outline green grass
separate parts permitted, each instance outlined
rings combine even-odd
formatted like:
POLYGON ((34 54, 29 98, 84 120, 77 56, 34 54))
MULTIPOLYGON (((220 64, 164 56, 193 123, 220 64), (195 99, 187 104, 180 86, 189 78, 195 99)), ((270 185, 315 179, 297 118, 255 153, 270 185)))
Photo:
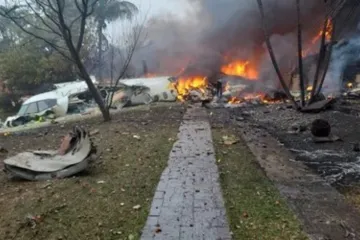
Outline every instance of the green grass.
MULTIPOLYGON (((139 239, 143 227, 146 221, 155 189, 161 174, 167 164, 168 156, 177 133, 179 123, 171 119, 166 122, 166 115, 176 115, 173 110, 162 109, 154 113, 144 112, 135 112, 129 117, 124 116, 124 120, 104 124, 92 125, 92 129, 98 129, 99 133, 94 136, 96 146, 101 155, 95 168, 91 170, 89 174, 68 179, 45 182, 10 182, 0 173, 0 209, 1 213, 0 226, 0 239, 7 239, 26 240, 30 239, 49 240, 65 239, 74 240, 104 240, 139 239), (30 226, 27 216, 38 217, 36 226, 30 226), (149 114, 152 121, 146 122, 149 114), (141 205, 140 209, 133 209, 137 205, 141 205), (134 135, 139 135, 140 139, 134 138, 134 135)), ((31 140, 33 136, 18 137, 14 136, 7 138, 17 142, 26 143, 30 147, 35 149, 44 142, 54 144, 61 138, 57 135, 53 136, 49 133, 44 138, 31 140)))
POLYGON ((213 129, 213 135, 215 147, 217 155, 217 160, 220 172, 220 179, 226 207, 231 229, 233 233, 233 239, 238 240, 264 239, 265 240, 279 239, 283 240, 296 239, 307 239, 301 229, 300 225, 295 217, 279 194, 277 190, 267 178, 263 172, 256 163, 254 157, 242 140, 236 144, 228 146, 223 143, 223 136, 230 136, 235 133, 233 129, 213 129))

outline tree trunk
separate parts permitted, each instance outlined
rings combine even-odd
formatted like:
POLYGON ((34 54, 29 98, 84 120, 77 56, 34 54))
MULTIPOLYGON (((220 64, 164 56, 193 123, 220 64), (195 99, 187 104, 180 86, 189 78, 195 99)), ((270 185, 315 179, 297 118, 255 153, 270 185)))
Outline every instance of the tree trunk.
POLYGON ((96 87, 95 86, 87 72, 86 71, 82 74, 86 74, 83 77, 88 86, 89 90, 98 106, 102 114, 104 121, 110 121, 111 119, 110 113, 108 108, 107 108, 105 103, 100 93, 96 87))
POLYGON ((266 25, 264 11, 263 7, 262 0, 257 0, 260 12, 261 19, 263 31, 264 32, 265 40, 267 47, 271 60, 276 72, 281 85, 284 91, 288 98, 292 103, 295 108, 299 110, 298 105, 291 94, 288 87, 285 82, 285 81, 277 64, 277 63, 272 47, 269 36, 267 31, 267 27, 266 25))
POLYGON ((331 34, 331 38, 330 43, 327 50, 327 55, 325 58, 324 62, 324 66, 322 76, 320 80, 320 82, 315 94, 316 95, 320 94, 321 90, 322 90, 323 84, 325 80, 326 75, 330 64, 332 52, 332 50, 334 43, 335 39, 336 23, 335 19, 332 19, 333 27, 331 34))
POLYGON ((301 19, 300 4, 300 0, 296 0, 297 18, 297 22, 298 28, 297 32, 298 44, 298 63, 299 75, 299 79, 301 95, 301 106, 304 107, 305 105, 305 93, 304 74, 303 68, 302 53, 302 32, 301 19))
POLYGON ((98 27, 97 31, 98 35, 98 67, 98 78, 99 82, 102 82, 103 80, 103 74, 102 67, 103 69, 102 49, 103 39, 102 28, 104 23, 104 19, 101 17, 98 23, 98 27))
POLYGON ((71 55, 79 71, 80 75, 85 81, 87 85, 89 90, 98 106, 102 114, 104 121, 110 121, 111 119, 110 113, 100 93, 92 81, 87 71, 80 58, 79 53, 77 53, 75 48, 70 38, 69 40, 66 35, 64 35, 64 39, 65 39, 69 49, 71 55))
POLYGON ((316 70, 314 77, 312 89, 311 94, 311 96, 308 104, 311 104, 316 93, 319 80, 320 71, 322 66, 323 66, 326 50, 326 35, 327 27, 330 22, 330 19, 327 18, 327 15, 326 18, 324 22, 323 30, 321 38, 320 48, 318 60, 316 70))
POLYGON ((81 76, 83 77, 88 86, 90 92, 98 106, 102 114, 104 121, 110 121, 111 119, 110 113, 100 93, 92 81, 81 60, 77 54, 73 54, 73 57, 78 68, 81 76))

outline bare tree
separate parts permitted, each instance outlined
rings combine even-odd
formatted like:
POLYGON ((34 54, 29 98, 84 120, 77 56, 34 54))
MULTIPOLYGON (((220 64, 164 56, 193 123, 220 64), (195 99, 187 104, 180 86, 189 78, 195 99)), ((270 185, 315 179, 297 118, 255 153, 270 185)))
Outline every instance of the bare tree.
POLYGON ((297 30, 298 46, 298 60, 299 76, 300 82, 299 80, 300 85, 301 95, 301 107, 304 107, 305 105, 305 87, 304 78, 303 65, 302 58, 303 60, 302 47, 302 32, 301 17, 300 4, 300 0, 296 0, 297 18, 298 32, 297 30))
POLYGON ((49 46, 61 54, 62 56, 75 64, 78 70, 79 76, 84 79, 90 91, 102 114, 105 122, 111 120, 109 111, 102 97, 90 77, 90 76, 83 63, 82 53, 86 32, 89 27, 87 24, 88 19, 91 17, 95 10, 98 0, 75 0, 71 1, 63 0, 24 0, 22 5, 12 5, 6 8, 2 7, 0 10, 0 15, 10 20, 23 31, 35 38, 43 41, 49 46))
POLYGON ((298 105, 291 94, 289 89, 285 81, 278 65, 276 59, 271 43, 266 22, 263 6, 262 0, 257 0, 260 12, 260 14, 265 40, 270 57, 277 75, 281 85, 285 93, 292 103, 296 109, 299 109, 298 105))
MULTIPOLYGON (((336 25, 335 22, 340 13, 343 9, 346 3, 350 3, 352 0, 329 0, 331 1, 324 0, 324 15, 325 19, 322 31, 318 62, 316 68, 310 100, 306 104, 311 104, 314 100, 314 98, 320 94, 328 69, 331 58, 332 48, 335 41, 335 29, 336 25), (330 34, 331 38, 330 43, 326 43, 326 34, 330 34), (331 33, 328 30, 328 25, 332 25, 331 33)), ((300 6, 300 0, 296 0, 297 22, 298 27, 297 31, 298 57, 298 68, 300 81, 301 99, 301 108, 296 108, 300 110, 305 107, 305 95, 304 76, 302 46, 302 30, 300 6)), ((297 105, 286 84, 278 67, 272 47, 270 42, 268 30, 265 19, 262 0, 257 0, 258 4, 267 47, 274 67, 280 82, 285 92, 296 107, 297 105)), ((350 11, 348 18, 355 11, 350 11)), ((360 3, 357 4, 356 8, 360 7, 360 3)))
MULTIPOLYGON (((110 59, 110 84, 112 89, 116 89, 119 85, 122 78, 124 78, 129 68, 132 59, 136 51, 142 44, 141 44, 146 38, 146 33, 143 32, 145 22, 147 18, 147 13, 144 19, 140 21, 135 18, 125 22, 125 26, 124 24, 121 28, 121 32, 117 34, 115 33, 111 35, 116 36, 111 39, 111 44, 117 48, 111 48, 110 59)), ((111 91, 108 100, 108 108, 111 108, 115 91, 111 91)))

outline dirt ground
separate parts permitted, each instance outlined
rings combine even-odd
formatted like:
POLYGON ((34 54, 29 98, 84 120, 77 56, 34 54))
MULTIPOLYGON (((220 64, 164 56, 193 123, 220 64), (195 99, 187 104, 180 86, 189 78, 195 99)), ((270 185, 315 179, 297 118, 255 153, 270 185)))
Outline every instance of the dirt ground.
MULTIPOLYGON (((120 113, 114 116, 111 123, 103 123, 100 118, 87 120, 79 123, 91 131, 100 130, 93 138, 99 153, 99 157, 95 167, 84 174, 68 179, 39 182, 9 181, 4 173, 0 172, 0 239, 37 239, 41 240, 64 239, 138 239, 144 226, 155 188, 161 173, 166 166, 168 155, 175 140, 181 118, 184 111, 183 106, 176 105, 172 106, 154 106, 149 109, 120 113)), ((9 151, 9 155, 13 155, 20 151, 42 149, 56 149, 59 145, 61 139, 71 128, 73 124, 66 124, 42 129, 28 133, 5 136, 0 136, 0 145, 9 151)), ((0 155, 1 162, 6 156, 0 155)))

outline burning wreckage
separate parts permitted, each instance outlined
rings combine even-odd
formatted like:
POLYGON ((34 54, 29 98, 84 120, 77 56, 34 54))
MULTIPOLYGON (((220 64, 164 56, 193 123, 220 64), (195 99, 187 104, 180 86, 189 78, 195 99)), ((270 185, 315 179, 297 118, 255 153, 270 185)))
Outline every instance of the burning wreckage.
MULTIPOLYGON (((99 84, 93 79, 105 100, 113 108, 119 109, 130 106, 142 104, 148 104, 159 101, 182 101, 202 102, 211 107, 223 106, 228 107, 235 107, 247 104, 264 104, 276 102, 283 102, 288 100, 285 93, 273 84, 269 85, 258 79, 258 71, 247 61, 236 60, 221 67, 218 74, 207 76, 185 74, 175 77, 165 76, 128 79, 122 79, 116 88, 99 84)), ((9 128, 29 123, 63 118, 70 114, 88 114, 97 110, 84 80, 53 85, 53 90, 31 97, 23 103, 17 115, 8 118, 3 124, 3 128, 9 128)), ((337 92, 343 92, 343 97, 350 98, 360 98, 360 74, 353 76, 329 76, 333 78, 343 79, 343 84, 337 92)), ((304 57, 304 66, 306 70, 306 75, 313 75, 315 70, 318 56, 313 54, 306 53, 304 57)), ((296 100, 300 99, 298 70, 294 69, 291 74, 291 80, 289 84, 291 93, 296 100)), ((334 53, 343 53, 355 40, 340 42, 335 45, 334 53)), ((308 96, 312 89, 312 82, 305 76, 308 96)), ((324 92, 328 91, 326 83, 323 88, 324 92)), ((327 100, 325 95, 323 101, 327 100)))
MULTIPOLYGON (((33 96, 24 101, 16 116, 8 117, 2 125, 3 128, 9 128, 27 124, 33 122, 42 122, 48 120, 54 121, 60 118, 66 118, 67 115, 74 114, 90 114, 96 111, 96 106, 92 98, 84 81, 76 81, 58 84, 53 85, 53 90, 33 96)), ((127 79, 121 80, 117 88, 109 86, 100 85, 93 79, 106 102, 110 104, 110 98, 112 98, 112 108, 121 108, 134 105, 147 104, 157 101, 176 101, 176 95, 173 89, 169 88, 173 78, 167 77, 158 77, 154 78, 147 78, 127 79)))
MULTIPOLYGON (((232 105, 246 101, 256 101, 265 102, 282 99, 283 93, 265 86, 258 81, 241 76, 221 74, 215 83, 210 81, 207 77, 175 77, 165 76, 159 77, 126 79, 122 79, 116 88, 109 86, 98 84, 94 78, 93 79, 105 100, 108 104, 112 103, 112 108, 120 109, 125 107, 156 102, 193 101, 206 101, 218 104, 219 102, 228 103, 232 105)), ((88 91, 88 87, 84 81, 76 81, 53 85, 53 90, 33 96, 24 101, 16 116, 8 117, 1 127, 6 128, 16 127, 30 123, 48 121, 46 120, 54 121, 72 114, 89 114, 96 111, 96 106, 92 99, 91 95, 88 91)))

